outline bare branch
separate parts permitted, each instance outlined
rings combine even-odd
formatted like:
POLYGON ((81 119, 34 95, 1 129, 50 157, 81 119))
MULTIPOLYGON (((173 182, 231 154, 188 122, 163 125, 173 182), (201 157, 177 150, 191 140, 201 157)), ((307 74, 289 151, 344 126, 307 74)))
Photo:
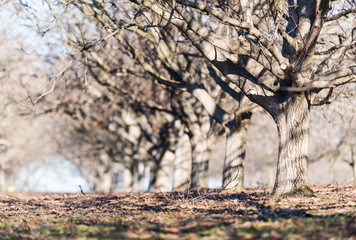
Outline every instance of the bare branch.
MULTIPOLYGON (((295 68, 299 70, 302 66, 304 61, 304 64, 308 64, 314 53, 314 50, 316 42, 322 29, 329 6, 329 1, 320 1, 320 5, 315 14, 316 14, 316 18, 312 27, 310 34, 308 34, 304 33, 304 34, 306 38, 304 42, 303 49, 300 54, 295 61, 295 68)), ((309 16, 307 14, 305 21, 306 25, 310 24, 313 15, 309 16)), ((305 30, 309 33, 309 28, 305 30)), ((303 34, 302 32, 302 36, 303 38, 303 34)))
POLYGON ((321 75, 319 75, 318 80, 311 82, 307 80, 304 81, 304 85, 301 87, 281 87, 280 90, 284 91, 299 92, 303 92, 308 91, 314 89, 319 89, 336 87, 347 83, 351 83, 356 82, 356 66, 350 66, 350 67, 340 70, 335 71, 321 75))
POLYGON ((350 14, 356 13, 356 8, 355 6, 352 8, 348 9, 344 9, 340 10, 337 14, 333 15, 330 16, 325 19, 326 22, 328 22, 340 19, 340 18, 345 17, 350 14))
MULTIPOLYGON (((215 17, 226 24, 229 24, 235 27, 241 28, 247 30, 249 34, 251 34, 257 38, 260 42, 276 59, 279 63, 280 65, 283 64, 289 65, 289 60, 284 57, 283 57, 278 48, 277 49, 275 45, 269 43, 269 42, 265 37, 265 35, 252 25, 246 22, 241 21, 228 17, 224 14, 222 12, 218 12, 215 8, 202 4, 193 2, 192 1, 178 0, 177 2, 183 4, 181 5, 192 7, 198 9, 207 13, 210 15, 215 17)), ((194 30, 192 31, 196 30, 198 29, 192 29, 194 30)), ((193 20, 192 18, 189 20, 193 20)))
POLYGON ((49 94, 53 92, 57 83, 58 80, 61 79, 61 78, 66 70, 72 66, 73 61, 70 61, 60 72, 55 75, 51 76, 50 79, 53 79, 53 83, 51 89, 43 93, 39 96, 33 101, 33 104, 35 104, 44 97, 49 94))

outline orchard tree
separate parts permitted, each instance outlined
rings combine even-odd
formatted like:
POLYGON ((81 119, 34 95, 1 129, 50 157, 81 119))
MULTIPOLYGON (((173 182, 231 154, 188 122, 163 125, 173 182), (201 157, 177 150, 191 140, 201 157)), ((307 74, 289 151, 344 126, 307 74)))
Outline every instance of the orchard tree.
POLYGON ((147 172, 151 170, 152 181, 149 187, 155 187, 155 181, 160 179, 156 177, 161 169, 160 164, 172 149, 169 131, 173 128, 172 115, 168 109, 154 103, 154 98, 159 98, 162 102, 166 102, 167 92, 154 84, 150 86, 140 83, 140 78, 128 78, 122 75, 118 79, 113 75, 106 74, 103 69, 96 67, 96 62, 89 61, 81 65, 72 67, 67 69, 62 77, 67 84, 58 84, 53 94, 44 98, 37 104, 38 114, 45 114, 52 113, 60 116, 67 120, 68 126, 57 140, 60 146, 58 152, 82 168, 84 175, 93 185, 93 190, 97 192, 132 191, 140 192, 148 190, 143 181, 149 176, 147 172), (125 85, 125 90, 115 87, 107 87, 102 81, 115 81, 125 85), (84 79, 76 79, 84 69, 88 70, 87 80, 91 83, 83 89, 84 79), (142 103, 140 98, 146 99, 142 103))
MULTIPOLYGON (((167 29, 180 32, 179 37, 169 41, 190 43, 203 57, 241 90, 250 100, 265 109, 273 118, 278 130, 278 159, 276 179, 273 192, 273 196, 305 195, 309 196, 313 194, 306 181, 309 143, 308 139, 310 106, 314 104, 317 95, 324 89, 329 89, 355 81, 355 43, 353 28, 355 4, 348 1, 258 1, 200 2, 180 0, 172 1, 132 1, 132 5, 122 2, 107 4, 96 1, 77 1, 71 2, 87 14, 95 17, 109 33, 116 37, 122 43, 127 42, 120 30, 134 28, 131 39, 139 39, 141 30, 150 30, 158 32, 167 29), (253 63, 259 71, 252 71, 248 67, 249 62, 253 63), (227 27, 227 31, 219 31, 222 25, 227 27)), ((155 74, 154 63, 142 58, 141 64, 155 74)), ((154 38, 158 49, 162 47, 160 43, 167 36, 162 34, 154 38)), ((139 56, 140 52, 135 49, 131 49, 132 56, 139 56)), ((170 48, 162 50, 162 54, 166 54, 170 48)), ((212 113, 219 112, 217 106, 212 113)), ((181 65, 179 70, 184 70, 181 65)), ((171 84, 179 84, 175 81, 171 84)), ((168 62, 173 60, 169 57, 168 62)))
POLYGON ((145 22, 146 27, 162 28, 168 25, 174 25, 196 49, 228 79, 241 89, 249 99, 264 108, 273 118, 277 126, 279 142, 277 172, 273 193, 274 197, 296 195, 313 196, 312 190, 307 186, 306 177, 307 177, 309 116, 310 107, 314 102, 316 95, 324 89, 335 87, 355 81, 355 41, 352 36, 354 16, 349 15, 355 11, 355 4, 347 1, 240 1, 235 4, 221 2, 217 4, 208 2, 200 3, 193 1, 175 0, 177 1, 131 1, 137 5, 137 14, 131 17, 134 22, 138 14, 144 15, 147 11, 163 21, 160 25, 152 26, 149 21, 145 22), (228 38, 206 25, 210 21, 217 21, 221 24, 233 27, 235 31, 233 38, 228 38), (255 75, 248 71, 241 61, 240 56, 251 59, 260 65, 263 70, 259 75, 255 75), (269 85, 264 79, 274 79, 274 85, 269 85), (197 17, 203 15, 205 19, 202 24, 197 17))
MULTIPOLYGON (((47 116, 43 116, 36 118, 30 114, 33 112, 33 105, 29 96, 41 88, 47 82, 42 80, 46 78, 48 72, 43 71, 43 66, 39 62, 40 57, 33 55, 33 42, 26 40, 28 32, 24 31, 22 27, 19 23, 20 19, 10 8, 6 8, 6 1, 2 1, 0 5, 0 20, 2 24, 0 31, 0 38, 1 42, 0 49, 1 53, 0 60, 0 119, 0 191, 17 191, 22 186, 17 186, 17 180, 24 180, 23 170, 29 172, 40 166, 41 162, 55 155, 55 143, 52 138, 53 130, 50 124, 57 124, 57 119, 47 116)), ((31 180, 31 176, 26 176, 27 180, 31 180)))
MULTIPOLYGON (((105 25, 106 11, 116 11, 116 27, 106 26, 108 32, 116 33, 115 31, 135 25, 138 29, 163 29, 169 27, 178 29, 186 41, 190 43, 230 81, 240 88, 249 99, 263 108, 271 115, 277 125, 279 145, 276 181, 273 192, 273 196, 305 195, 309 196, 313 194, 306 181, 308 156, 309 111, 318 93, 325 89, 329 89, 355 81, 355 53, 352 23, 354 19, 351 13, 355 12, 354 4, 347 1, 260 1, 252 2, 244 1, 214 4, 209 2, 201 3, 179 0, 177 1, 130 1, 137 6, 130 18, 120 18, 121 8, 125 13, 127 4, 119 2, 115 4, 106 5, 96 1, 76 1, 97 10, 90 13, 96 17, 105 25), (261 70, 258 75, 252 72, 246 67, 246 58, 259 65, 261 70), (230 26, 233 32, 229 35, 216 30, 219 25, 230 26), (152 24, 151 18, 159 19, 158 23, 152 24)), ((142 64, 149 65, 149 61, 142 64)))
MULTIPOLYGON (((80 1, 67 1, 86 14, 94 17, 106 32, 107 37, 114 36, 150 75, 163 84, 190 89, 183 84, 192 83, 184 71, 188 65, 177 64, 177 57, 170 54, 177 44, 182 43, 193 46, 187 54, 194 59, 203 57, 229 81, 237 86, 248 99, 265 109, 272 117, 277 127, 279 139, 277 172, 273 193, 275 197, 294 195, 313 195, 306 181, 309 143, 308 139, 310 107, 326 101, 317 99, 317 95, 325 89, 331 92, 333 88, 355 81, 355 57, 354 20, 355 4, 349 1, 308 1, 304 0, 296 1, 221 1, 217 3, 208 1, 201 2, 181 0, 169 1, 127 1, 107 2, 79 0, 80 1), (142 48, 133 48, 133 44, 149 32, 154 33, 144 39, 158 46, 151 52, 161 56, 163 65, 146 55, 142 55, 142 48), (162 75, 161 69, 167 71, 171 76, 162 75), (173 38, 168 37, 170 33, 178 32, 181 34, 172 34, 173 38)), ((213 116, 226 116, 216 104, 212 104, 208 112, 213 116)), ((94 41, 83 41, 79 46, 86 51, 104 38, 94 41)), ((205 97, 202 103, 208 103, 205 97)))
POLYGON ((330 183, 334 183, 340 181, 341 176, 347 181, 351 182, 352 180, 346 170, 341 173, 335 166, 343 164, 351 166, 354 183, 356 181, 355 158, 355 154, 356 141, 355 137, 356 131, 356 120, 355 116, 356 110, 356 84, 351 84, 334 90, 334 95, 327 100, 323 106, 317 108, 317 112, 313 109, 314 114, 311 124, 319 126, 323 129, 322 134, 316 130, 311 132, 311 139, 313 143, 310 149, 311 151, 311 155, 310 162, 324 161, 324 165, 327 162, 330 166, 328 170, 329 172, 325 178, 328 178, 330 183))
MULTIPOLYGON (((112 75, 131 74, 133 78, 140 75, 147 76, 170 88, 186 91, 191 95, 183 98, 178 94, 176 98, 183 111, 176 111, 188 128, 191 143, 193 164, 192 169, 191 184, 192 188, 207 188, 207 173, 209 154, 208 142, 213 142, 212 138, 208 141, 207 136, 210 131, 209 124, 209 118, 199 117, 203 113, 200 109, 202 105, 208 114, 221 124, 227 134, 227 143, 224 172, 224 188, 239 190, 244 188, 243 177, 243 160, 245 155, 246 137, 246 132, 251 113, 251 106, 247 104, 246 108, 241 108, 240 103, 247 100, 240 94, 223 81, 222 77, 211 64, 206 62, 198 52, 185 44, 175 41, 182 37, 180 32, 170 27, 166 29, 145 29, 139 28, 135 25, 121 31, 113 31, 117 24, 116 14, 126 15, 127 20, 134 9, 122 14, 115 9, 105 12, 105 3, 91 4, 87 2, 80 4, 72 2, 79 10, 93 18, 84 18, 85 26, 76 25, 73 20, 77 21, 78 12, 68 10, 70 5, 65 5, 59 15, 48 1, 49 8, 58 24, 58 32, 62 35, 62 39, 66 39, 65 46, 69 46, 80 52, 85 60, 102 69, 100 78, 96 78, 101 84, 111 88, 122 89, 126 85, 118 86, 121 84, 112 75), (105 42, 110 36, 114 37, 119 44, 111 54, 101 55, 98 51, 101 42, 105 42), (227 111, 218 105, 214 98, 218 99, 222 92, 226 93, 238 103, 227 111), (123 64, 122 56, 127 54, 131 56, 145 74, 140 73, 136 67, 123 64), (111 34, 94 41, 93 36, 99 36, 103 34, 101 28, 111 34), (109 60, 112 54, 116 55, 118 59, 109 60), (96 33, 97 23, 101 24, 100 28, 96 33), (193 104, 197 99, 200 105, 193 104), (135 35, 135 41, 130 39, 135 35), (149 62, 155 63, 153 65, 147 64, 149 62), (196 99, 192 103, 192 96, 196 99), (91 26, 89 31, 86 25, 91 26)), ((147 18, 154 22, 158 21, 150 14, 147 18)))
MULTIPOLYGON (((245 154, 247 128, 251 114, 252 105, 248 104, 241 108, 241 103, 246 100, 240 92, 233 89, 226 83, 212 65, 204 60, 202 55, 185 42, 175 41, 183 37, 179 31, 171 27, 163 28, 143 28, 135 24, 126 28, 115 29, 119 20, 115 8, 111 11, 105 11, 105 4, 89 4, 85 1, 80 4, 73 3, 79 9, 87 15, 91 16, 105 28, 119 43, 141 67, 143 71, 147 73, 161 84, 173 88, 189 92, 191 96, 179 100, 183 110, 180 115, 186 115, 186 121, 191 137, 193 167, 192 165, 191 188, 207 188, 208 149, 206 135, 207 130, 202 130, 207 122, 196 124, 195 115, 199 115, 199 109, 190 107, 189 103, 193 97, 202 104, 206 112, 224 128, 227 136, 227 141, 223 179, 224 188, 231 190, 240 190, 244 188, 243 162, 245 154), (229 107, 229 111, 222 108, 216 101, 223 92, 230 96, 230 101, 237 102, 233 108, 229 107)), ((153 15, 147 13, 139 22, 147 20, 153 25, 160 24, 159 20, 153 15)), ((128 20, 133 9, 128 12, 122 13, 128 20)))

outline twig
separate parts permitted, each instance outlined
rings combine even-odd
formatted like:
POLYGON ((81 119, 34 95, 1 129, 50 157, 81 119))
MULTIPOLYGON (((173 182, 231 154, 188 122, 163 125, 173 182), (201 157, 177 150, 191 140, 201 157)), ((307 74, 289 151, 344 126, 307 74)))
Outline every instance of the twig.
POLYGON ((82 194, 85 195, 84 191, 83 190, 81 185, 78 185, 78 187, 79 187, 82 194))
POLYGON ((88 86, 87 71, 88 73, 88 58, 86 55, 85 60, 85 64, 84 79, 84 84, 85 84, 83 89, 83 93, 85 91, 88 86))
POLYGON ((65 71, 72 65, 73 61, 74 60, 70 61, 70 63, 57 74, 55 75, 50 77, 50 80, 53 76, 54 78, 54 81, 52 86, 51 89, 44 93, 43 93, 33 101, 33 104, 36 104, 40 99, 53 92, 55 87, 58 80, 61 79, 64 74, 65 71))

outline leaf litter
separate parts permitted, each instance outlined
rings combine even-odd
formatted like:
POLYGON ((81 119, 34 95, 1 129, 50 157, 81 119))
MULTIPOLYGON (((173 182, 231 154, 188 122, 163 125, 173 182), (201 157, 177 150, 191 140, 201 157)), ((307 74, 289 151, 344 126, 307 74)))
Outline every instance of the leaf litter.
POLYGON ((93 194, 56 194, 0 193, 0 239, 257 239, 356 239, 356 187, 352 184, 313 186, 316 197, 300 198, 293 198, 274 200, 270 198, 271 189, 248 189, 243 192, 232 194, 214 190, 191 191, 187 192, 147 193, 93 194))

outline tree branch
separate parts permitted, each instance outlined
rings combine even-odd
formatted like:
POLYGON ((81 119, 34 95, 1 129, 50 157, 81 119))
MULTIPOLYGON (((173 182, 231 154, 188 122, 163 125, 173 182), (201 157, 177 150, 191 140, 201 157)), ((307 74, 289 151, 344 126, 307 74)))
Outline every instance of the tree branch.
MULTIPOLYGON (((252 25, 247 22, 238 21, 238 20, 228 17, 222 12, 217 11, 217 9, 207 5, 194 2, 185 0, 177 0, 177 2, 184 6, 192 7, 207 13, 208 14, 215 17, 226 24, 236 27, 244 29, 257 38, 260 42, 271 54, 278 61, 280 65, 284 64, 289 65, 289 62, 287 58, 283 57, 279 50, 275 45, 271 44, 266 40, 265 35, 252 25)), ((197 32, 196 29, 191 29, 197 32)), ((189 19, 192 20, 194 19, 189 19)))
MULTIPOLYGON (((316 42, 322 29, 323 25, 325 21, 325 17, 329 8, 329 0, 321 0, 320 3, 318 10, 316 12, 316 18, 314 22, 314 24, 311 30, 310 34, 308 34, 306 39, 304 43, 303 49, 300 54, 297 58, 294 65, 298 72, 299 71, 303 64, 308 64, 314 53, 314 50, 316 42)), ((313 12, 311 15, 307 15, 304 22, 310 22, 312 21, 312 17, 314 14, 313 12)), ((301 33, 303 39, 303 33, 301 33)), ((306 30, 309 32, 309 29, 306 30)))
POLYGON ((326 22, 328 22, 332 21, 337 20, 345 16, 345 17, 350 14, 355 13, 356 13, 356 7, 355 7, 348 9, 344 9, 340 10, 337 14, 330 16, 325 19, 326 22))

